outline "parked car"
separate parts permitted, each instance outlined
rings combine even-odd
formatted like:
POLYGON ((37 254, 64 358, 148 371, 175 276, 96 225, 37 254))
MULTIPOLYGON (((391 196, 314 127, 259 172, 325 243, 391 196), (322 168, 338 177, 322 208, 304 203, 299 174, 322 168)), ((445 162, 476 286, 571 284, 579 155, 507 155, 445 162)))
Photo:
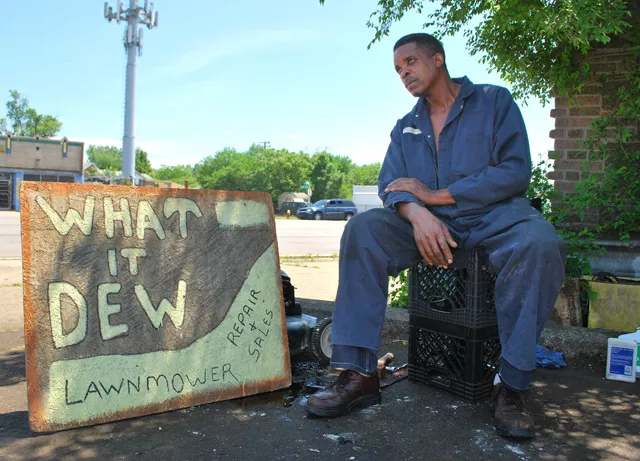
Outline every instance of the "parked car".
POLYGON ((357 214, 357 209, 354 203, 350 200, 338 199, 330 199, 326 200, 321 200, 310 206, 298 209, 296 216, 300 219, 311 219, 320 220, 325 219, 348 220, 356 214, 357 214))
POLYGON ((281 203, 282 205, 279 210, 278 209, 279 214, 286 214, 286 210, 290 210, 291 214, 295 216, 298 209, 309 206, 310 204, 303 201, 297 202, 299 201, 286 201, 281 203))

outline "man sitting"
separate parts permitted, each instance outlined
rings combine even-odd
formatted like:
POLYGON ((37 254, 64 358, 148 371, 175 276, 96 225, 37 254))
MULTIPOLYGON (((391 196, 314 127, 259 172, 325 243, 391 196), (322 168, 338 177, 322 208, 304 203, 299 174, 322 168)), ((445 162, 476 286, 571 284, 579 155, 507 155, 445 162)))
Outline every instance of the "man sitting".
POLYGON ((331 417, 346 414, 352 409, 380 402, 380 385, 376 370, 378 353, 388 295, 388 278, 424 260, 429 264, 447 268, 453 261, 451 248, 477 248, 485 255, 487 265, 496 275, 496 308, 502 355, 492 398, 496 429, 500 435, 517 438, 534 437, 534 422, 524 406, 522 394, 528 390, 536 359, 536 344, 554 306, 564 275, 564 247, 555 230, 530 204, 525 194, 530 182, 531 162, 526 129, 520 112, 507 89, 491 85, 475 85, 467 77, 452 79, 447 70, 442 44, 429 34, 411 34, 400 39, 394 46, 394 67, 408 91, 419 99, 412 111, 399 120, 391 133, 391 141, 379 177, 379 194, 386 208, 373 209, 357 215, 347 223, 341 240, 339 282, 333 317, 333 349, 331 366, 344 369, 335 383, 310 397, 305 408, 312 416, 331 417))

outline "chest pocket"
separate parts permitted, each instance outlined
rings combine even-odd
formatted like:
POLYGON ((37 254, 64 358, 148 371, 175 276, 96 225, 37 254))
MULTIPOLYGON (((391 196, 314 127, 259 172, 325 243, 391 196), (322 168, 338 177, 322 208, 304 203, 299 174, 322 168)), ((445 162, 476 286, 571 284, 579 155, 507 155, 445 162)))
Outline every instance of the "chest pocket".
POLYGON ((437 182, 436 177, 437 173, 434 159, 431 150, 422 133, 418 134, 403 133, 402 138, 402 150, 408 177, 415 178, 421 181, 431 189, 436 189, 437 182))
POLYGON ((497 160, 494 156, 493 149, 493 137, 483 132, 477 131, 469 131, 464 133, 460 133, 456 139, 452 154, 452 160, 451 169, 453 181, 481 172, 489 166, 493 166, 497 164, 497 160))

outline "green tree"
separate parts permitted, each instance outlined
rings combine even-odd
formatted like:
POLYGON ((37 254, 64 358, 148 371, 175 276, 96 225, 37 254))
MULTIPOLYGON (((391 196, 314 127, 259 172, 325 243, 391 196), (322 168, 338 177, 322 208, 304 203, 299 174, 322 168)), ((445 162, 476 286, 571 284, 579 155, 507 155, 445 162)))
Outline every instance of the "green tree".
POLYGON ((267 156, 264 173, 269 182, 264 181, 264 184, 269 186, 269 190, 273 191, 272 197, 274 202, 282 192, 301 192, 300 186, 309 179, 312 167, 311 159, 308 154, 302 153, 294 153, 283 149, 263 154, 267 156))
MULTIPOLYGON (((122 171, 122 150, 113 146, 98 146, 90 145, 87 150, 87 157, 97 168, 108 171, 122 171)), ((137 173, 142 173, 149 174, 153 171, 147 153, 140 148, 136 148, 136 158, 135 165, 137 173)))
POLYGON ((336 167, 340 174, 339 184, 338 182, 339 187, 334 195, 336 197, 350 199, 352 198, 352 182, 350 181, 351 173, 354 167, 355 166, 350 158, 345 156, 332 156, 333 162, 335 163, 336 167))
MULTIPOLYGON (((10 100, 6 104, 6 115, 11 125, 11 130, 14 135, 21 136, 39 136, 45 138, 49 138, 57 135, 62 126, 61 122, 51 115, 41 114, 29 106, 28 100, 16 90, 10 90, 10 100)), ((3 118, 0 121, 0 131, 8 131, 7 120, 3 118)))
POLYGON ((344 172, 341 171, 339 162, 334 161, 333 156, 327 152, 324 151, 317 154, 312 157, 313 163, 313 169, 311 173, 311 183, 314 201, 319 200, 339 197, 344 180, 344 172))
POLYGON ((284 192, 299 192, 306 181, 310 181, 313 194, 312 201, 336 197, 351 198, 353 184, 376 184, 380 164, 365 165, 361 167, 355 166, 349 158, 344 156, 337 156, 325 151, 317 153, 311 157, 305 152, 294 153, 284 149, 278 150, 253 144, 246 152, 239 152, 232 148, 227 148, 203 159, 193 169, 193 173, 199 184, 208 189, 268 192, 274 202, 284 192))
POLYGON ((61 130, 62 123, 52 116, 40 114, 34 109, 28 109, 28 115, 27 122, 25 126, 24 135, 33 137, 38 136, 48 138, 55 136, 61 130))
POLYGON ((312 167, 312 162, 308 154, 302 153, 296 153, 285 150, 268 149, 254 144, 245 152, 240 152, 230 147, 205 158, 194 167, 194 174, 197 182, 207 189, 249 191, 269 193, 273 201, 276 201, 279 195, 284 192, 299 191, 302 184, 309 179, 312 167))
POLYGON ((190 165, 176 165, 172 166, 162 165, 160 168, 153 171, 152 175, 155 179, 171 181, 179 184, 183 184, 188 181, 190 187, 198 187, 199 185, 195 179, 194 168, 190 165))
POLYGON ((381 163, 378 162, 354 167, 351 174, 351 181, 352 185, 377 185, 378 178, 380 171, 381 167, 381 163))
POLYGON ((11 123, 11 128, 14 135, 20 136, 24 135, 24 129, 27 123, 27 113, 29 109, 28 100, 21 95, 17 90, 10 90, 10 99, 6 104, 6 113, 7 117, 11 123))
POLYGON ((254 163, 250 157, 244 153, 241 153, 232 148, 226 148, 212 156, 209 156, 199 162, 196 168, 196 179, 205 189, 250 191, 255 191, 253 176, 255 169, 254 163))
POLYGON ((119 171, 122 167, 122 154, 120 149, 113 146, 98 146, 90 145, 86 152, 88 160, 101 170, 112 171, 119 171))
POLYGON ((151 174, 153 170, 148 156, 147 152, 138 147, 135 151, 135 169, 138 173, 147 174, 151 174))

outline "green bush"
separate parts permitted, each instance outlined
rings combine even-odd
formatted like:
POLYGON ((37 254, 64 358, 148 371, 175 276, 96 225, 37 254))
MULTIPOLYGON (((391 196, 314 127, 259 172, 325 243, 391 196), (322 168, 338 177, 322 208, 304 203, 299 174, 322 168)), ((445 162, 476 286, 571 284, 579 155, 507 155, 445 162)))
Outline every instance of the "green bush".
POLYGON ((388 303, 390 307, 402 308, 407 309, 408 307, 408 269, 399 273, 399 276, 391 278, 391 291, 389 292, 388 303))

